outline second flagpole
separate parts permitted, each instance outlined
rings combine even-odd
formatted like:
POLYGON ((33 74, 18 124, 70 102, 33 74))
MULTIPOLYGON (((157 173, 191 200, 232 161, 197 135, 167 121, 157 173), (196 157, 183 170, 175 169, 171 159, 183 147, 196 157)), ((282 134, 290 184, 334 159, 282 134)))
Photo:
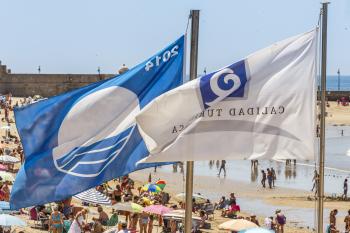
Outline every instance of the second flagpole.
POLYGON ((324 201, 323 203, 324 195, 324 171, 325 149, 325 119, 326 111, 325 107, 326 97, 326 77, 327 55, 327 22, 328 6, 328 2, 324 2, 322 5, 322 36, 321 40, 322 46, 322 52, 321 75, 321 110, 320 133, 320 141, 319 174, 318 197, 317 226, 317 233, 323 233, 324 201))
MULTIPOLYGON (((198 45, 199 23, 199 10, 191 10, 191 40, 190 63, 190 80, 197 79, 197 73, 198 51, 198 45)), ((186 168, 186 194, 185 225, 185 233, 191 233, 192 229, 192 206, 193 184, 193 175, 194 161, 187 161, 186 168)))

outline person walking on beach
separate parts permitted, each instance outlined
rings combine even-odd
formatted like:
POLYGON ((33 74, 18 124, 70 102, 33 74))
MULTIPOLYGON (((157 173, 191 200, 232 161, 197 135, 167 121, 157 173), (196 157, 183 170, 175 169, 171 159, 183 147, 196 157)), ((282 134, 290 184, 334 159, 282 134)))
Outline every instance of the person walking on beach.
POLYGON ((222 170, 224 171, 224 175, 226 178, 226 162, 227 161, 223 160, 222 159, 221 164, 218 175, 219 177, 221 173, 221 169, 222 170))
POLYGON ((266 174, 264 170, 261 170, 262 174, 262 178, 261 183, 264 189, 266 186, 266 174))
POLYGON ((343 193, 342 197, 345 201, 347 198, 348 185, 347 180, 348 182, 347 178, 344 180, 343 189, 343 193))
POLYGON ((272 186, 275 187, 276 173, 274 169, 275 168, 271 168, 272 178, 272 186))
POLYGON ((273 178, 272 173, 268 167, 267 172, 267 177, 269 188, 272 189, 272 184, 273 178))

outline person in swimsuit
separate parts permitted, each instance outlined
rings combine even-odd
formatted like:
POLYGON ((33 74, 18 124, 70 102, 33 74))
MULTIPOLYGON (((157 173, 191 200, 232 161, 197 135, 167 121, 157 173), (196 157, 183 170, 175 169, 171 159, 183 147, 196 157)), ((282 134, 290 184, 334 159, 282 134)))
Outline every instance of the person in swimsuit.
POLYGON ((53 212, 50 216, 49 225, 49 231, 53 233, 62 233, 63 229, 63 214, 58 211, 58 207, 55 207, 53 212))
POLYGON ((123 195, 121 188, 119 184, 117 185, 116 186, 116 190, 113 191, 114 200, 117 202, 115 203, 117 203, 121 202, 122 198, 122 193, 123 195))
POLYGON ((149 217, 148 213, 144 212, 143 211, 140 215, 139 222, 140 229, 140 233, 147 233, 147 229, 149 218, 149 217))

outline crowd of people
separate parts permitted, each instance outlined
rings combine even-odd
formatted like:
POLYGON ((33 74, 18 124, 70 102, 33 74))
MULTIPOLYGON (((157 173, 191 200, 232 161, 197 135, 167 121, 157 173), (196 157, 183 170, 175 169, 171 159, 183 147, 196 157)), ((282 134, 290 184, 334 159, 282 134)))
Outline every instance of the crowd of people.
POLYGON ((244 217, 240 215, 241 208, 240 207, 237 203, 237 201, 234 193, 230 193, 229 197, 222 196, 218 203, 215 204, 215 209, 221 211, 221 216, 224 217, 235 219, 244 219, 251 222, 255 223, 257 226, 267 228, 265 229, 271 230, 277 233, 283 233, 284 231, 284 227, 286 223, 286 218, 284 214, 283 214, 281 210, 276 210, 275 215, 275 217, 271 216, 265 218, 263 224, 260 224, 255 214, 251 214, 250 216, 244 217))

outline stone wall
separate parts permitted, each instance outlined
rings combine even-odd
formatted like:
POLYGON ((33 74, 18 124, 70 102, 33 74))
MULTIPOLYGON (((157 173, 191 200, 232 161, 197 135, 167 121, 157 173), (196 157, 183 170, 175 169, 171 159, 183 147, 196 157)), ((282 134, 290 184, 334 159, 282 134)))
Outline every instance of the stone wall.
POLYGON ((14 74, 8 73, 8 70, 2 66, 0 66, 0 94, 5 94, 11 92, 13 96, 23 97, 36 95, 40 95, 44 97, 48 97, 60 94, 68 91, 74 89, 115 76, 111 74, 100 74, 102 75, 94 74, 14 74))

